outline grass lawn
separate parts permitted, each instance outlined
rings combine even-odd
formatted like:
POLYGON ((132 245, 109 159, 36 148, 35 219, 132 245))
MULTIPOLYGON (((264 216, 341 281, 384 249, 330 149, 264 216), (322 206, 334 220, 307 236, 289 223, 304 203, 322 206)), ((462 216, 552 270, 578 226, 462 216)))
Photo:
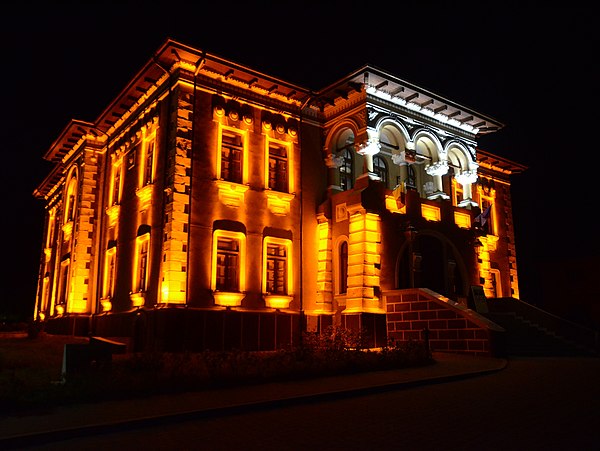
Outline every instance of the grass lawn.
POLYGON ((18 404, 34 404, 44 398, 43 392, 53 387, 61 378, 64 345, 68 343, 88 343, 88 338, 65 336, 54 336, 42 334, 35 338, 28 338, 26 334, 5 334, 0 337, 0 411, 13 408, 18 404))

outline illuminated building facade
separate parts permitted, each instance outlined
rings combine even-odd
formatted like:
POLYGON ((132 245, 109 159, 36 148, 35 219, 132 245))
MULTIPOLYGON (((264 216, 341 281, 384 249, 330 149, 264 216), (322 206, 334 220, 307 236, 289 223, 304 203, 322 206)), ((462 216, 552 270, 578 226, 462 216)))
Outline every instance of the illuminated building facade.
POLYGON ((168 349, 274 349, 298 343, 303 330, 320 330, 331 324, 362 331, 371 345, 383 345, 389 337, 399 340, 417 338, 425 326, 435 346, 462 351, 489 352, 489 324, 470 307, 471 286, 481 286, 488 297, 519 297, 509 176, 526 168, 477 148, 477 136, 500 129, 500 123, 368 65, 317 93, 169 39, 93 123, 75 120, 69 123, 44 157, 56 165, 34 193, 46 205, 46 222, 35 313, 49 332, 128 337, 134 350, 153 345, 168 349), (457 328, 470 330, 463 335, 483 341, 474 345, 450 332, 457 328))

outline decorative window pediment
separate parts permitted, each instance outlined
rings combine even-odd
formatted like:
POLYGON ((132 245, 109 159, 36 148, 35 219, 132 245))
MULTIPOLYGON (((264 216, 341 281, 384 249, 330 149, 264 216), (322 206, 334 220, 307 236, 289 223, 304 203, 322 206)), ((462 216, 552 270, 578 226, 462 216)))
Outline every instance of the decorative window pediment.
POLYGON ((245 194, 248 190, 250 186, 231 182, 223 180, 216 180, 218 191, 219 200, 224 204, 230 207, 236 208, 244 205, 245 201, 245 194))
POLYGON ((280 215, 287 215, 290 211, 290 205, 292 200, 295 196, 292 194, 275 191, 268 190, 266 191, 267 199, 267 205, 269 209, 273 214, 280 215))

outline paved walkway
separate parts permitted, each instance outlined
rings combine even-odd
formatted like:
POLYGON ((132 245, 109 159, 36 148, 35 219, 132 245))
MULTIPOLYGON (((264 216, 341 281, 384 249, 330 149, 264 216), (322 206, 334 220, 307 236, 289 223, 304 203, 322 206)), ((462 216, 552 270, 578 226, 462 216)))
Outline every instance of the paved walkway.
POLYGON ((166 421, 181 421, 187 418, 211 417, 244 410, 275 407, 286 404, 322 400, 444 382, 486 374, 504 369, 507 363, 506 359, 433 352, 434 364, 425 367, 390 370, 288 382, 282 382, 169 395, 159 395, 133 400, 113 401, 57 407, 48 412, 0 418, 0 449, 20 447, 122 428, 156 424, 166 421))

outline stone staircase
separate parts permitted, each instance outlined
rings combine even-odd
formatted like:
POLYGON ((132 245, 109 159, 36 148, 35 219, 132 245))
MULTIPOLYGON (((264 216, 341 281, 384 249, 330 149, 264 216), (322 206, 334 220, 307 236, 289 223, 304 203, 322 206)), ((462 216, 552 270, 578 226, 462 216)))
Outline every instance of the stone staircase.
POLYGON ((595 331, 551 314, 523 301, 512 298, 492 298, 486 300, 489 312, 482 315, 505 329, 504 348, 508 356, 600 356, 599 332, 595 331))

